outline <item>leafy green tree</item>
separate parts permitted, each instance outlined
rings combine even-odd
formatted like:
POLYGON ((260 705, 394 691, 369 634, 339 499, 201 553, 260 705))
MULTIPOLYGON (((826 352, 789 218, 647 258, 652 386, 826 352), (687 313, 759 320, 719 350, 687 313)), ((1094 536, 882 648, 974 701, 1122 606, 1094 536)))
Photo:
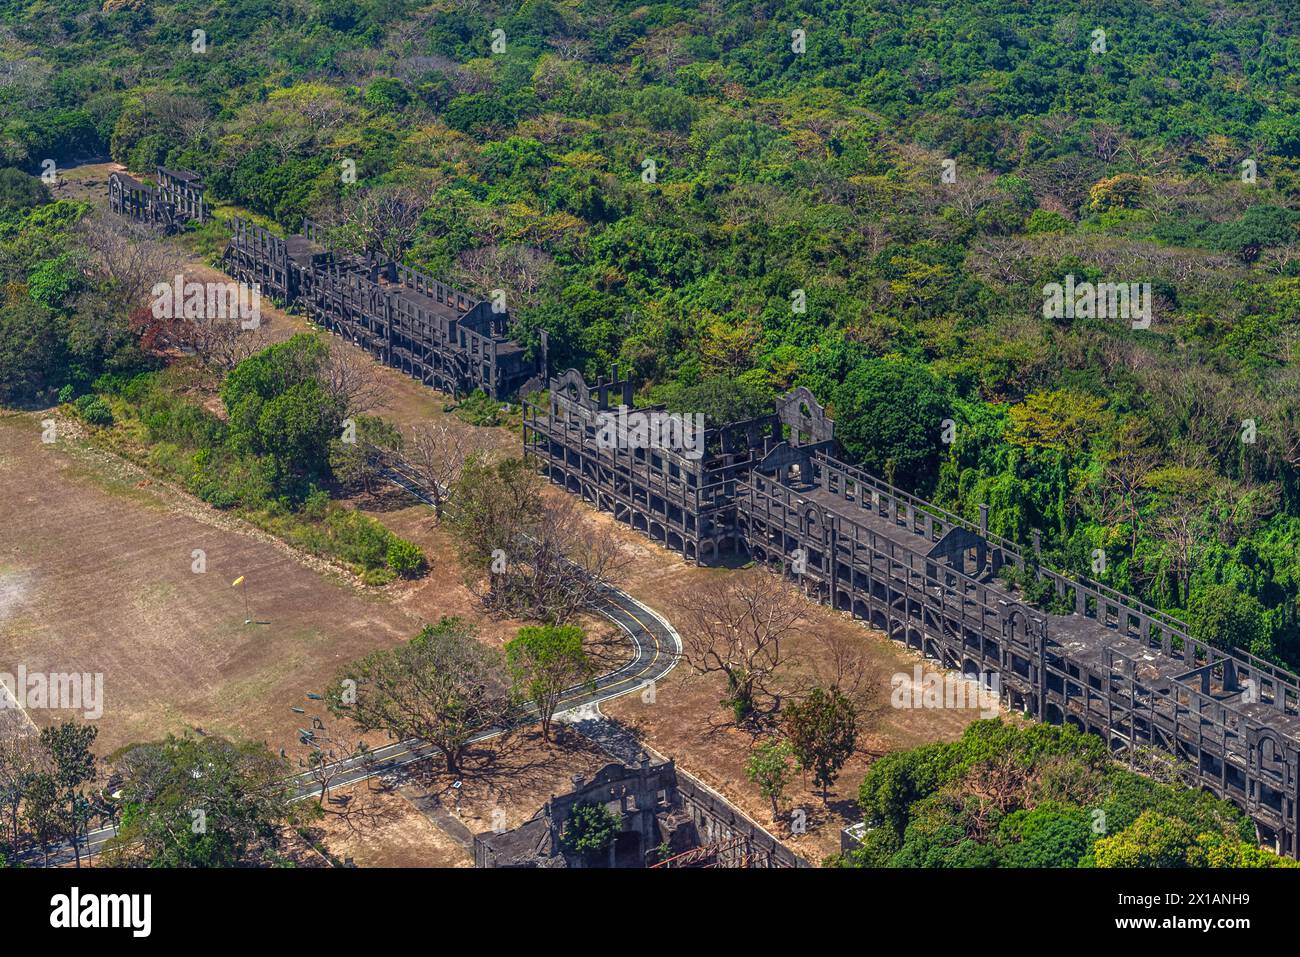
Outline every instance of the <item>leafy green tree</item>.
POLYGON ((390 113, 399 111, 409 100, 409 95, 403 84, 399 80, 389 77, 383 77, 372 82, 366 89, 364 99, 368 105, 382 112, 390 113))
POLYGON ((774 397, 771 391, 751 382, 719 376, 705 379, 695 385, 687 386, 675 383, 663 389, 658 397, 670 411, 686 413, 702 413, 710 424, 724 424, 754 417, 771 412, 774 397))
POLYGON ((66 253, 40 263, 29 273, 28 284, 29 294, 34 301, 52 310, 59 310, 68 305, 84 283, 81 267, 74 257, 66 253))
POLYGON ((1111 760, 1103 740, 1075 729, 1042 724, 1020 727, 995 719, 971 723, 958 743, 929 745, 887 755, 871 766, 858 793, 867 821, 877 824, 860 850, 845 856, 845 863, 854 866, 943 867, 1203 866, 1211 858, 1229 866, 1270 866, 1277 855, 1255 852, 1251 822, 1229 803, 1204 792, 1142 776, 1111 760))
POLYGON ((89 819, 89 804, 85 788, 96 778, 96 759, 92 748, 98 733, 97 727, 67 721, 41 730, 40 741, 49 758, 51 769, 50 776, 54 785, 57 804, 56 819, 62 835, 73 844, 76 863, 80 867, 80 841, 89 819))
POLYGON ((1206 230, 1205 241, 1212 247, 1231 252, 1244 262, 1253 262, 1264 248, 1283 245, 1298 239, 1296 225, 1300 215, 1296 211, 1265 204, 1250 206, 1239 218, 1230 222, 1216 225, 1206 230))
POLYGON ((1205 833, 1198 837, 1198 852, 1196 856, 1196 866, 1208 868, 1300 868, 1300 861, 1279 856, 1254 844, 1213 833, 1205 833))
POLYGON ((835 392, 834 407, 837 437, 851 459, 902 488, 923 490, 933 486, 943 444, 944 420, 950 416, 951 397, 946 385, 925 367, 909 360, 895 357, 869 360, 854 368, 835 392))
POLYGON ((1105 868, 1178 868, 1199 866, 1195 829, 1185 821, 1148 810, 1125 830, 1097 841, 1093 848, 1092 858, 1095 866, 1105 868))
POLYGON ((51 199, 48 187, 39 178, 12 167, 0 168, 0 218, 7 218, 12 214, 46 204, 51 199))
MULTIPOLYGON (((890 861, 890 866, 922 868, 985 868, 997 866, 998 852, 991 842, 979 840, 976 805, 949 791, 941 791, 914 806, 899 849, 890 861)), ((988 813, 995 823, 1001 818, 1000 812, 994 810, 988 813)))
POLYGON ((392 650, 379 650, 356 661, 342 671, 325 697, 332 713, 352 720, 362 731, 384 731, 396 739, 419 738, 432 744, 442 751, 447 771, 458 775, 466 748, 474 734, 505 722, 512 706, 508 677, 499 652, 479 641, 472 627, 457 618, 442 618, 437 625, 426 626, 413 640, 392 650))
POLYGON ((1206 587, 1194 592, 1189 607, 1189 622, 1192 636, 1217 648, 1227 650, 1240 649, 1258 654, 1268 651, 1264 610, 1259 600, 1228 583, 1206 587))
POLYGON ((1060 808, 1047 803, 1029 810, 1019 810, 1003 819, 998 830, 999 841, 1002 845, 999 862, 1001 866, 1022 868, 1031 867, 1074 867, 1086 853, 1097 836, 1093 831, 1091 819, 1083 808, 1060 808))
POLYGON ((854 751, 857 737, 857 715, 852 703, 837 689, 814 687, 805 699, 786 706, 783 715, 783 726, 794 756, 803 770, 812 771, 814 783, 821 788, 824 803, 840 770, 854 751))
POLYGON ((1044 209, 1036 209, 1030 215, 1025 224, 1025 232, 1031 235, 1067 231, 1070 227, 1071 223, 1066 217, 1057 212, 1044 209))
POLYGON ((872 764, 859 789, 859 804, 868 822, 878 822, 891 830, 901 839, 906 827, 912 805, 933 793, 950 780, 961 755, 957 746, 946 744, 933 744, 905 751, 888 753, 872 764))
POLYGON ((342 399, 327 392, 319 378, 328 358, 328 346, 318 335, 298 334, 242 361, 228 374, 221 387, 221 396, 229 416, 229 441, 236 450, 265 456, 274 463, 278 487, 285 492, 302 491, 309 482, 328 475, 330 442, 341 434, 344 412, 342 399))
POLYGON ((68 379, 83 384, 92 383, 102 374, 121 375, 142 372, 154 362, 145 356, 137 331, 132 328, 129 315, 122 307, 119 296, 111 286, 106 284, 87 288, 82 282, 71 308, 65 311, 66 345, 68 360, 68 379))
POLYGON ((65 352, 58 324, 47 308, 25 297, 12 297, 0 309, 0 401, 13 405, 23 405, 42 401, 60 385, 65 372, 65 352))
POLYGON ((275 864, 281 860, 278 848, 282 829, 298 820, 286 763, 271 753, 263 743, 235 743, 214 735, 201 737, 171 735, 159 742, 130 745, 112 756, 113 768, 121 777, 122 823, 120 833, 105 846, 109 862, 157 867, 228 867, 275 864))
POLYGON ((256 450, 271 457, 279 464, 283 475, 313 478, 328 474, 328 443, 341 431, 342 409, 339 403, 328 395, 319 382, 309 381, 296 384, 262 404, 256 422, 256 450))
POLYGON ((573 805, 565 822, 561 836, 561 844, 568 851, 589 858, 609 847, 617 835, 621 822, 604 804, 583 800, 573 805))
POLYGON ((779 811, 778 804, 793 774, 791 759, 793 749, 789 741, 770 741, 755 746, 747 757, 745 768, 747 778, 759 787, 761 795, 771 802, 773 821, 777 818, 779 811))
POLYGON ((573 625, 556 626, 545 625, 521 627, 516 637, 505 645, 507 667, 511 674, 517 694, 530 700, 538 709, 544 740, 548 740, 551 722, 561 697, 566 690, 590 679, 593 667, 583 643, 585 635, 582 629, 573 625))
POLYGON ((43 852, 47 865, 50 848, 64 837, 62 810, 58 786, 52 774, 42 771, 31 776, 26 783, 23 810, 23 826, 43 852))
POLYGON ((652 129, 661 130, 672 130, 683 134, 689 130, 695 116, 695 104, 690 98, 672 87, 648 86, 640 90, 635 97, 634 110, 639 119, 652 129))

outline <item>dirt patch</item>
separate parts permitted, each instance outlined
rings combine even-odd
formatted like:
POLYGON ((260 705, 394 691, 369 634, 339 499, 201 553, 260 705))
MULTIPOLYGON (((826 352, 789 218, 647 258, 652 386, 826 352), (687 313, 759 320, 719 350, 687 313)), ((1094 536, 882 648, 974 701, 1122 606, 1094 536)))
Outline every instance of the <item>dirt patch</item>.
POLYGON ((308 829, 313 843, 324 848, 339 861, 350 861, 358 867, 425 867, 456 868, 473 867, 472 853, 399 792, 370 782, 332 792, 337 796, 346 797, 357 810, 352 818, 328 813, 308 829))
POLYGON ((382 784, 373 781, 331 791, 331 796, 348 800, 348 815, 327 813, 309 827, 310 842, 293 835, 290 841, 294 858, 306 864, 325 864, 311 846, 322 847, 339 860, 350 858, 359 867, 472 867, 472 836, 492 830, 511 830, 531 818, 549 798, 572 790, 574 774, 588 778, 613 759, 580 736, 570 732, 562 741, 543 742, 539 725, 471 746, 466 756, 460 776, 449 775, 440 765, 420 769, 402 781, 382 784))
POLYGON ((439 768, 432 768, 418 783, 420 791, 434 799, 473 835, 494 829, 507 830, 518 826, 533 816, 550 797, 571 792, 575 773, 587 778, 614 759, 586 739, 572 732, 565 733, 562 739, 543 742, 539 725, 519 730, 507 737, 496 738, 474 745, 466 755, 461 776, 454 776, 439 768))
POLYGON ((80 201, 91 202, 99 205, 108 206, 108 178, 112 172, 126 172, 126 168, 117 162, 84 163, 74 167, 58 169, 58 181, 49 188, 53 200, 80 201))
MULTIPOLYGON (((362 591, 321 563, 313 563, 277 541, 177 493, 115 457, 80 449, 65 441, 43 445, 37 416, 0 417, 0 564, 8 598, 0 623, 0 670, 103 674, 104 699, 98 748, 104 754, 121 745, 195 727, 232 737, 265 740, 273 748, 292 746, 308 718, 289 709, 321 710, 306 694, 319 693, 344 663, 366 652, 408 639, 436 609, 432 599, 411 610, 362 591), (248 595, 230 586, 240 575, 246 576, 248 595)), ((81 715, 65 709, 40 709, 31 713, 38 726, 81 715)))

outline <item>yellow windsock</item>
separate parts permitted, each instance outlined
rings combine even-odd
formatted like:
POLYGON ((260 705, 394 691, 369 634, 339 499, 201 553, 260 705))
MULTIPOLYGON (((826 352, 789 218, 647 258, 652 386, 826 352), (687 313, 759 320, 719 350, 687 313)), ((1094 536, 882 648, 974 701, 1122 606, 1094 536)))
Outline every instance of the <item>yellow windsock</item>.
POLYGON ((232 587, 239 585, 245 581, 245 576, 241 575, 236 580, 232 582, 232 587))

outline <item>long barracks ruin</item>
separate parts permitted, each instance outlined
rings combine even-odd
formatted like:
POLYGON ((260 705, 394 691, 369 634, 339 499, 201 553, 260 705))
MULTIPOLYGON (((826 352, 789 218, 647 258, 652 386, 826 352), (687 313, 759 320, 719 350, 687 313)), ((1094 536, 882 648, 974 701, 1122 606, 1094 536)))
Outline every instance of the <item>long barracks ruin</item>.
POLYGON ((525 401, 524 447, 553 482, 692 561, 711 562, 727 554, 743 555, 799 582, 808 594, 869 624, 939 663, 996 688, 1005 706, 1053 724, 1069 723, 1103 738, 1118 759, 1135 758, 1138 748, 1155 748, 1187 762, 1183 778, 1237 804, 1255 821, 1261 841, 1295 858, 1300 821, 1300 677, 1246 652, 1219 650, 1191 637, 1187 624, 1103 585, 1065 576, 1040 564, 1036 536, 1032 558, 988 531, 988 506, 974 523, 906 493, 834 457, 834 425, 806 388, 780 398, 769 416, 707 428, 702 458, 596 440, 620 406, 632 406, 632 381, 601 378, 593 388, 572 370, 550 380, 543 405, 525 401), (1055 613, 1029 606, 998 573, 1011 565, 1050 584, 1055 613))
MULTIPOLYGON (((540 357, 530 358, 525 348, 508 337, 509 313, 372 251, 359 256, 332 249, 319 226, 307 220, 301 233, 282 238, 237 217, 231 221, 232 235, 222 255, 222 267, 235 279, 254 286, 288 306, 300 306, 315 323, 359 345, 377 359, 433 387, 457 397, 480 389, 495 400, 511 398, 545 366, 546 337, 542 337, 540 357)), ((193 173, 169 171, 159 166, 157 187, 145 186, 124 173, 112 173, 109 180, 110 209, 128 219, 174 232, 190 221, 205 222, 208 216, 201 180, 193 173)))
MULTIPOLYGON (((1300 853, 1300 677, 1244 651, 1221 651, 1193 638, 1186 623, 1100 584, 1060 574, 1039 562, 1037 535, 1030 555, 989 531, 987 506, 973 522, 915 497, 835 458, 834 425, 809 391, 796 388, 763 417, 706 427, 702 455, 600 440, 621 411, 660 412, 660 407, 633 408, 633 382, 615 375, 592 386, 575 370, 547 379, 545 344, 535 361, 509 337, 509 315, 383 257, 344 255, 329 248, 314 225, 284 240, 238 219, 222 261, 231 274, 288 303, 301 304, 317 323, 359 344, 378 359, 454 396, 479 388, 498 400, 524 396, 524 449, 553 482, 692 561, 710 564, 728 555, 746 556, 800 582, 806 592, 969 678, 993 677, 1004 705, 1053 724, 1072 724, 1107 741, 1116 758, 1134 760, 1145 747, 1173 755, 1185 765, 1185 779, 1237 804, 1255 821, 1261 841, 1294 858, 1300 853), (1010 566, 1049 585, 1051 611, 1028 605, 999 573, 1010 566)), ((192 173, 173 177, 158 189, 111 178, 110 205, 126 217, 166 227, 208 215, 192 173)))

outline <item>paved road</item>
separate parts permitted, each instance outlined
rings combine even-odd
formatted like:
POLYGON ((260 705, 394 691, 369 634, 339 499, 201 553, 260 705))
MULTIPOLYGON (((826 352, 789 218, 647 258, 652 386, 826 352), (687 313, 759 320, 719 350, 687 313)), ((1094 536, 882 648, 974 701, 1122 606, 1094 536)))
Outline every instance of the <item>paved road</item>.
MULTIPOLYGON (((563 711, 588 706, 642 690, 662 679, 675 665, 682 649, 680 636, 664 617, 621 590, 605 584, 592 608, 618 626, 633 645, 634 656, 619 668, 566 692, 558 710, 563 711)), ((341 772, 330 783, 331 790, 396 771, 403 767, 438 754, 440 750, 416 738, 374 749, 365 760, 356 758, 336 763, 341 772)), ((387 469, 384 476, 428 504, 433 504, 416 479, 403 469, 387 469)), ((91 831, 81 846, 82 857, 95 856, 115 833, 112 827, 91 831)), ((307 773, 291 778, 295 800, 314 798, 321 788, 307 773)), ((50 855, 50 865, 73 862, 75 854, 70 844, 50 855)), ((521 709, 516 723, 525 724, 535 720, 535 708, 521 709)), ((477 734, 471 741, 480 741, 502 734, 504 729, 492 728, 477 734)), ((43 861, 41 854, 30 852, 21 858, 26 863, 39 866, 43 861)))

